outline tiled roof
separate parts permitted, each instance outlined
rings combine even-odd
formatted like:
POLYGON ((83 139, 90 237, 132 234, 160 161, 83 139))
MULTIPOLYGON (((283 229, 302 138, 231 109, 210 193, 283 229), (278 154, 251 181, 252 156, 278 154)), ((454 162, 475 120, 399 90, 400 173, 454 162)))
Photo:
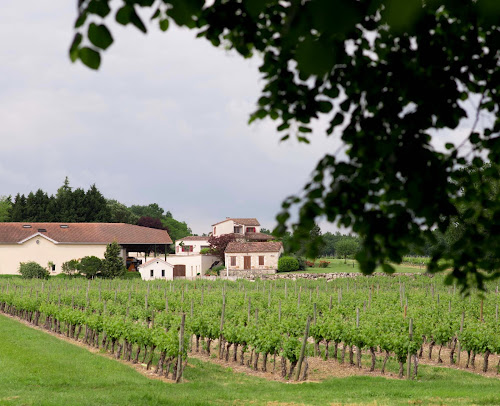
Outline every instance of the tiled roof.
POLYGON ((214 224, 211 226, 215 226, 224 222, 229 221, 234 221, 236 224, 248 226, 260 226, 260 224, 256 218, 228 218, 224 220, 214 224))
POLYGON ((244 237, 250 240, 265 241, 273 240, 274 238, 273 236, 268 234, 262 233, 257 233, 259 232, 254 233, 250 232, 246 232, 244 237))
POLYGON ((278 252, 282 247, 282 242, 248 242, 244 243, 236 242, 230 242, 226 248, 225 253, 239 253, 262 252, 278 252))
POLYGON ((138 266, 138 268, 142 268, 146 266, 155 262, 162 262, 170 266, 171 267, 173 267, 173 265, 172 265, 166 261, 160 258, 152 258, 152 259, 138 266))
POLYGON ((209 241, 207 240, 211 237, 207 236, 187 236, 183 238, 181 238, 175 241, 209 241))
POLYGON ((106 244, 116 241, 120 244, 156 244, 160 245, 171 244, 172 241, 166 230, 162 230, 122 223, 34 223, 26 222, 24 223, 0 223, 0 243, 17 243, 39 233, 59 243, 87 244, 91 243, 106 244), (28 225, 32 227, 24 227, 28 225))

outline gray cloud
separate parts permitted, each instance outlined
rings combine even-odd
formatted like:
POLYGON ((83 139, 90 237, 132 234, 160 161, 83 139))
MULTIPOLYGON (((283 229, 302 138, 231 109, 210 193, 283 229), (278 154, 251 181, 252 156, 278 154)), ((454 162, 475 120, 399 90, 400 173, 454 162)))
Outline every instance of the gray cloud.
POLYGON ((295 141, 280 144, 274 123, 266 121, 248 126, 247 121, 254 108, 262 84, 259 78, 258 60, 244 60, 231 52, 213 48, 206 40, 194 38, 194 33, 173 27, 164 34, 153 28, 146 37, 132 28, 113 26, 115 43, 105 55, 100 71, 95 72, 69 61, 67 51, 73 35, 72 26, 75 16, 75 3, 66 1, 36 2, 19 2, 8 0, 3 2, 0 18, 0 37, 9 39, 0 45, 0 114, 2 146, 0 150, 0 194, 27 193, 40 187, 53 193, 68 174, 73 186, 86 188, 94 182, 107 197, 117 199, 127 204, 156 202, 190 225, 195 232, 209 231, 209 225, 228 216, 256 216, 265 227, 274 227, 274 218, 284 197, 301 189, 318 159, 327 151, 335 151, 338 140, 325 138, 323 130, 324 123, 317 123, 318 129, 311 145, 300 145, 295 141))

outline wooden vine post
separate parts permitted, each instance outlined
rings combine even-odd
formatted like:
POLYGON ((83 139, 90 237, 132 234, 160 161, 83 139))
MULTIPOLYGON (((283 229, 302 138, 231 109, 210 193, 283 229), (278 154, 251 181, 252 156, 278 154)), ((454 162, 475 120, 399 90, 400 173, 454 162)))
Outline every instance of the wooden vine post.
POLYGON ((182 355, 184 351, 184 334, 185 318, 185 314, 183 313, 181 317, 181 323, 179 333, 179 351, 177 364, 176 377, 176 383, 180 383, 182 375, 183 371, 182 364, 182 355))
POLYGON ((222 306, 221 317, 220 324, 220 328, 218 344, 218 349, 219 359, 222 359, 222 350, 223 328, 224 324, 225 308, 226 303, 225 298, 225 294, 223 294, 222 299, 223 299, 222 306))
POLYGON ((410 318, 409 323, 409 343, 407 359, 407 379, 411 379, 411 342, 413 339, 413 320, 414 319, 410 318))
POLYGON ((295 379, 296 382, 300 379, 300 375, 302 364, 304 359, 307 342, 309 336, 310 320, 310 316, 308 316, 306 324, 306 327, 300 353, 299 359, 297 365, 297 369, 295 379))
MULTIPOLYGON (((461 349, 461 342, 462 341, 458 340, 457 360, 457 364, 460 365, 461 349)), ((464 324, 465 312, 462 312, 461 322, 460 327, 460 333, 462 333, 464 324)))

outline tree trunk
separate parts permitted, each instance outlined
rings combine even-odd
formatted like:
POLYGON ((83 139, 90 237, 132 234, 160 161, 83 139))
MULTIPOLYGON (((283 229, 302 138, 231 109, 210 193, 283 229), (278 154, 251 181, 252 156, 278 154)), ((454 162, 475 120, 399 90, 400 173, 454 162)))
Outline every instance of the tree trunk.
POLYGON ((456 345, 457 341, 457 337, 454 337, 452 341, 452 343, 450 353, 450 365, 456 364, 455 363, 454 355, 455 353, 456 345))
POLYGON ((132 361, 134 365, 138 363, 139 355, 141 351, 141 347, 139 344, 137 350, 134 360, 132 361))
POLYGON ((398 360, 399 364, 399 378, 403 378, 404 365, 403 362, 402 362, 398 360))
POLYGON ((245 345, 242 345, 241 351, 240 354, 240 365, 244 365, 244 359, 245 349, 245 345))
POLYGON ((325 355, 324 359, 327 360, 328 360, 329 356, 329 341, 326 341, 325 346, 325 355))
POLYGON ((465 368, 467 368, 468 370, 470 361, 471 356, 471 352, 469 349, 467 352, 467 360, 465 368))
POLYGON ((483 371, 485 373, 487 372, 488 368, 488 361, 490 353, 492 353, 487 348, 484 354, 483 371))
POLYGON ((298 361, 297 360, 295 361, 290 363, 290 370, 289 372, 288 379, 291 379, 293 377, 293 373, 298 361))
POLYGON ((143 358, 141 363, 145 363, 146 358, 148 353, 148 350, 147 345, 144 345, 145 350, 143 358))
POLYGON ((196 348, 195 350, 198 354, 199 350, 199 346, 200 336, 198 335, 196 335, 196 348))
POLYGON ((233 345, 233 362, 237 362, 237 355, 238 345, 239 344, 235 343, 233 345))
POLYGON ((320 352, 320 346, 318 341, 315 341, 314 352, 315 352, 315 356, 319 356, 321 355, 320 352))
POLYGON ((252 366, 253 361, 254 349, 251 350, 250 358, 247 362, 247 366, 250 367, 252 366))
POLYGON ((116 339, 114 338, 112 338, 111 343, 112 341, 111 348, 111 353, 114 354, 115 350, 116 339))
POLYGON ((150 358, 147 364, 147 370, 149 370, 151 366, 153 359, 154 355, 154 351, 156 347, 154 345, 151 347, 151 351, 150 358))
POLYGON ((336 361, 338 357, 338 344, 340 343, 336 342, 334 344, 334 352, 333 357, 336 361))
POLYGON ((304 365, 302 373, 302 376, 300 378, 301 381, 305 381, 307 379, 308 375, 308 369, 309 365, 307 359, 304 360, 304 365))
POLYGON ((414 360, 413 366, 414 370, 414 375, 416 379, 418 372, 418 364, 419 360, 416 354, 413 356, 414 360))
POLYGON ((376 361, 375 347, 370 347, 371 361, 370 373, 371 371, 372 373, 375 369, 376 361))
POLYGON ((160 357, 157 365, 154 372, 156 373, 154 374, 162 374, 163 372, 163 363, 165 359, 166 353, 167 352, 163 351, 160 353, 160 357))
POLYGON ((268 353, 264 353, 263 357, 263 361, 262 370, 263 372, 267 372, 267 363, 268 353))
POLYGON ((385 371, 386 364, 390 356, 388 349, 387 351, 386 349, 386 354, 384 359, 381 371, 382 375, 383 373, 384 375, 385 371))
POLYGON ((208 338, 207 341, 207 355, 210 356, 211 354, 211 345, 212 339, 208 338))
POLYGON ((429 347, 428 359, 431 360, 432 358, 432 351, 435 344, 435 342, 436 341, 432 340, 429 347))
POLYGON ((261 353, 256 352, 255 355, 255 359, 253 364, 253 368, 256 372, 258 368, 258 361, 260 354, 261 353))
POLYGON ((341 354, 341 359, 340 363, 343 364, 344 364, 345 360, 345 357, 347 345, 344 343, 341 354))
POLYGON ((441 351, 443 347, 443 344, 441 344, 438 351, 438 361, 436 362, 441 363, 443 363, 443 360, 441 358, 441 351))
POLYGON ((471 363, 472 368, 475 369, 475 363, 476 351, 474 350, 472 354, 471 363))
POLYGON ((229 350, 232 344, 231 343, 227 343, 226 345, 225 356, 225 361, 228 362, 229 358, 229 350))
POLYGON ((286 358, 282 356, 281 359, 281 374, 282 378, 286 378, 287 372, 287 363, 286 358))
POLYGON ((358 345, 356 348, 357 349, 356 358, 356 363, 358 368, 360 368, 362 367, 361 362, 362 352, 361 354, 361 349, 358 345))
POLYGON ((123 345, 123 344, 119 342, 118 345, 118 347, 116 355, 116 359, 120 359, 122 353, 123 345))
POLYGON ((353 345, 350 345, 349 348, 349 365, 352 366, 354 365, 354 356, 353 345))

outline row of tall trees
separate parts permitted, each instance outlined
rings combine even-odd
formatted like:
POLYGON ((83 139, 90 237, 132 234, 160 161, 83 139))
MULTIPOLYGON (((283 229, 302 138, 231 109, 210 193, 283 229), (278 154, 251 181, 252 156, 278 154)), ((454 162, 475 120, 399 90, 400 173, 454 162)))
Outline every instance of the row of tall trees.
POLYGON ((105 198, 95 185, 90 186, 88 190, 80 188, 72 188, 67 177, 55 195, 50 195, 41 189, 26 195, 18 193, 14 198, 7 196, 0 196, 0 222, 10 221, 17 222, 120 222, 167 230, 173 240, 178 239, 191 234, 191 230, 186 223, 174 219, 170 211, 166 211, 155 203, 147 205, 133 205, 129 207, 115 200, 105 198))

